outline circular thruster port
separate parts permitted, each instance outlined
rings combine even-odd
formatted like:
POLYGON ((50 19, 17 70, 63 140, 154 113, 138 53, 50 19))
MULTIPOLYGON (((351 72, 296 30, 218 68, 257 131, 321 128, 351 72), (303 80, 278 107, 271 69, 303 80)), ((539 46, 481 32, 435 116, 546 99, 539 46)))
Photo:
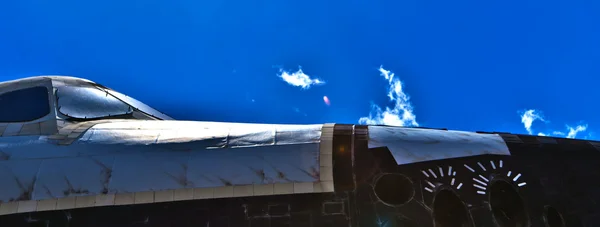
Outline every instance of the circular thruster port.
POLYGON ((515 188, 508 182, 504 180, 496 180, 491 182, 489 189, 489 201, 492 213, 495 220, 499 227, 524 227, 529 226, 529 220, 525 205, 523 200, 515 188))
POLYGON ((442 189, 436 192, 433 202, 433 218, 435 227, 466 227, 470 226, 470 220, 467 208, 465 205, 455 192, 450 189, 442 189))
POLYGON ((407 177, 401 174, 391 173, 380 175, 375 182, 374 187, 374 191, 379 200, 388 205, 393 206, 399 206, 404 204, 411 200, 414 195, 414 189, 412 181, 407 177))

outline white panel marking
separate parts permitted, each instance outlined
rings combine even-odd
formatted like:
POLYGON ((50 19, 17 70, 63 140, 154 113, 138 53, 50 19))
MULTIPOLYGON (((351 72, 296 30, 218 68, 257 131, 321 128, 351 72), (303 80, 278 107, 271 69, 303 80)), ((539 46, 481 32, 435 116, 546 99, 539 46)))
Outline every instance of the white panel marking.
POLYGON ((428 171, 435 177, 433 178, 437 178, 437 176, 432 169, 428 169, 428 171))
POLYGON ((425 182, 427 183, 433 188, 437 187, 436 186, 430 182, 428 181, 425 182))
POLYGON ((493 160, 490 160, 491 165, 493 169, 496 169, 496 166, 493 160))
POLYGON ((463 165, 472 172, 475 172, 475 170, 471 168, 471 167, 466 164, 463 165))
POLYGON ((515 182, 520 178, 521 174, 520 173, 516 175, 513 179, 514 183, 515 182))
POLYGON ((428 179, 430 177, 428 173, 426 171, 422 170, 421 171, 428 179))
POLYGON ((473 178, 473 180, 482 185, 487 186, 487 184, 475 178, 473 178))
POLYGON ((481 175, 478 176, 484 180, 484 181, 489 182, 489 180, 483 176, 481 175))
POLYGON ((479 162, 477 162, 477 163, 483 171, 487 171, 485 167, 479 162))
POLYGON ((484 190, 486 190, 486 188, 482 186, 475 184, 473 184, 474 187, 484 190))

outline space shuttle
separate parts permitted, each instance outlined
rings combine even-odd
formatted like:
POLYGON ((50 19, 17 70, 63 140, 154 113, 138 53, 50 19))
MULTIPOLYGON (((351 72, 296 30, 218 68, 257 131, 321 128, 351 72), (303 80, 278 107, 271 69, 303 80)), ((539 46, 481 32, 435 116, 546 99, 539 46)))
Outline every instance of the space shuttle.
POLYGON ((284 124, 259 124, 177 120, 133 98, 89 80, 63 76, 38 76, 0 83, 0 227, 38 226, 43 227, 147 227, 409 227, 568 227, 600 226, 600 143, 593 141, 491 132, 470 132, 441 129, 399 127, 379 125, 323 124, 300 125, 284 124))

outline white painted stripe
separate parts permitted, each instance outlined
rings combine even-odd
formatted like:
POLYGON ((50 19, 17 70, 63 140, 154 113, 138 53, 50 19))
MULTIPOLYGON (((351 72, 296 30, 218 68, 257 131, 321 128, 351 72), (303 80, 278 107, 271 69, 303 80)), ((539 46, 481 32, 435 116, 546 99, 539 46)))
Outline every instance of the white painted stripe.
POLYGON ((489 180, 483 176, 481 175, 478 176, 484 180, 484 181, 489 182, 489 180))
MULTIPOLYGON (((318 156, 323 158, 320 161, 320 166, 319 170, 320 174, 319 179, 322 182, 333 182, 333 142, 334 124, 324 124, 321 128, 321 135, 319 148, 320 156, 318 156)), ((324 185, 323 192, 333 192, 334 190, 333 185, 324 185)))
POLYGON ((20 201, 18 205, 18 209, 17 211, 18 213, 29 212, 35 211, 37 207, 37 201, 33 201, 29 200, 31 201, 20 201))
POLYGON ((490 160, 491 165, 493 169, 497 169, 496 168, 495 164, 493 160, 490 160))
POLYGON ((455 178, 452 178, 451 183, 452 187, 453 186, 455 182, 455 178))
POLYGON ((431 176, 428 175, 426 171, 422 170, 421 171, 425 176, 429 178, 431 176))
POLYGON ((459 186, 458 184, 457 189, 460 189, 462 187, 463 183, 459 183, 459 186))
POLYGON ((456 171, 454 171, 453 174, 453 176, 456 176, 456 171))
POLYGON ((485 191, 477 191, 478 194, 485 195, 486 194, 485 191))
POLYGON ((424 189, 427 191, 432 193, 433 191, 433 190, 426 187, 424 189))
POLYGON ((499 167, 502 168, 503 168, 503 160, 500 160, 500 164, 499 167))
POLYGON ((526 184, 526 182, 521 182, 523 183, 519 183, 518 186, 521 187, 525 186, 526 184))
POLYGON ((473 180, 482 185, 487 186, 487 184, 475 178, 473 178, 473 180))
POLYGON ((481 189, 485 191, 487 189, 485 187, 475 184, 472 185, 475 187, 481 189))
POLYGON ((269 195, 288 194, 320 193, 333 191, 333 181, 328 182, 281 183, 260 185, 250 185, 228 186, 209 188, 190 188, 170 190, 115 194, 105 194, 89 196, 83 196, 67 197, 55 199, 19 201, 0 204, 0 215, 38 211, 46 211, 93 207, 112 206, 153 203, 167 202, 189 200, 198 200, 220 198, 226 198, 269 195))
POLYGON ((483 171, 487 171, 485 167, 479 162, 477 162, 477 163, 483 171))
POLYGON ((510 177, 512 172, 510 170, 507 174, 508 177, 510 177))
POLYGON ((432 169, 428 169, 428 171, 435 177, 433 178, 437 178, 437 176, 432 169))
POLYGON ((520 178, 521 174, 520 173, 516 175, 513 179, 514 183, 515 182, 520 178))
POLYGON ((452 166, 449 166, 448 172, 448 176, 451 176, 452 174, 452 166))
POLYGON ((471 168, 471 167, 466 164, 463 165, 472 172, 475 172, 475 170, 471 168))
POLYGON ((438 167, 440 174, 441 177, 444 177, 444 175, 442 167, 438 167))
POLYGON ((428 184, 433 188, 437 187, 436 186, 430 182, 428 181, 425 182, 428 184))

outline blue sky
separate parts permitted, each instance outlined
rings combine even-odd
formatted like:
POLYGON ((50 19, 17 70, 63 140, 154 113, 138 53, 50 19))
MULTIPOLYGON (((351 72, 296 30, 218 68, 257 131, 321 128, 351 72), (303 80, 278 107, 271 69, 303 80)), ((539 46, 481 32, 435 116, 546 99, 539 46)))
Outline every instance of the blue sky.
POLYGON ((60 74, 87 78, 132 96, 178 119, 279 123, 358 123, 359 119, 371 116, 369 123, 401 124, 475 131, 497 131, 565 136, 597 139, 594 133, 600 129, 597 81, 600 74, 600 13, 600 2, 585 0, 560 1, 521 0, 495 1, 349 0, 319 1, 314 0, 292 1, 231 1, 152 0, 132 1, 21 0, 4 2, 0 7, 0 81, 41 74, 60 74), (305 87, 292 85, 284 80, 295 75, 306 75, 310 81, 318 79, 320 83, 305 87), (378 107, 386 120, 378 119, 378 107), (329 97, 330 105, 324 102, 323 96, 329 97))

